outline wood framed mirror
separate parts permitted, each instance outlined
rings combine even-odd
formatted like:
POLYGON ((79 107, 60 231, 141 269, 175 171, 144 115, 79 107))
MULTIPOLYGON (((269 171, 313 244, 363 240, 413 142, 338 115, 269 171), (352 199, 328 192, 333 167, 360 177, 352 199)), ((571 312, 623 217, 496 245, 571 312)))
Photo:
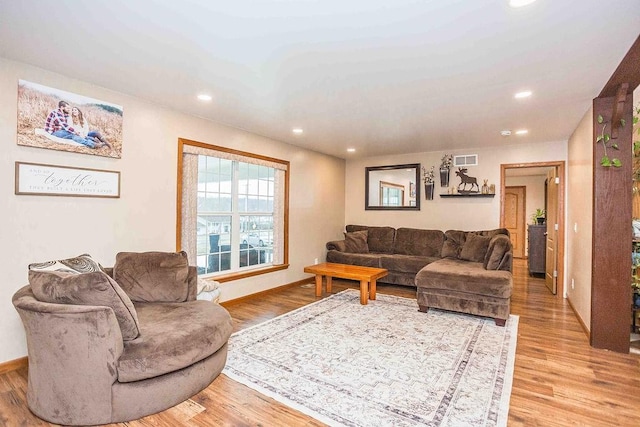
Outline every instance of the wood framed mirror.
POLYGON ((378 166, 365 168, 365 210, 420 210, 420 185, 418 185, 420 177, 420 164, 404 164, 400 165, 378 166))

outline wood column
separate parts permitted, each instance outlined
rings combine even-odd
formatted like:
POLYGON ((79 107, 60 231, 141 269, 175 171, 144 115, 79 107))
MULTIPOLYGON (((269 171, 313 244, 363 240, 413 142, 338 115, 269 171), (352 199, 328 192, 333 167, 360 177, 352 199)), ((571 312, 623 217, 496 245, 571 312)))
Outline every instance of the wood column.
POLYGON ((590 342, 593 347, 625 353, 629 353, 630 323, 631 244, 632 236, 631 218, 632 212, 632 184, 631 180, 632 168, 632 93, 627 96, 622 111, 617 114, 626 120, 626 126, 617 128, 617 138, 611 141, 618 144, 619 150, 608 148, 607 152, 610 158, 617 157, 623 162, 620 168, 600 166, 600 161, 604 153, 604 149, 601 143, 595 144, 596 139, 602 130, 602 125, 596 120, 600 114, 607 123, 606 133, 612 133, 612 119, 618 103, 618 98, 614 96, 594 99, 593 104, 593 229, 592 252, 592 285, 590 342))

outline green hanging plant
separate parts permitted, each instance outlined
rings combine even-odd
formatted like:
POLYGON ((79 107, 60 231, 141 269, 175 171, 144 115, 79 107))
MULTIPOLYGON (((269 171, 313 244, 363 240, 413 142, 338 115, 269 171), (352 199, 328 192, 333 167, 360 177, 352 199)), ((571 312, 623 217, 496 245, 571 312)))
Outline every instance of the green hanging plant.
MULTIPOLYGON (((619 147, 617 143, 611 143, 611 134, 606 132, 607 128, 607 124, 602 116, 603 115, 598 115, 597 120, 598 124, 603 125, 600 133, 596 139, 596 143, 602 143, 604 150, 604 154, 601 159, 600 164, 604 167, 614 167, 618 168, 622 166, 621 162, 617 157, 610 158, 606 149, 610 148, 614 150, 619 150, 619 147)), ((625 125, 624 119, 620 119, 621 126, 625 125)))

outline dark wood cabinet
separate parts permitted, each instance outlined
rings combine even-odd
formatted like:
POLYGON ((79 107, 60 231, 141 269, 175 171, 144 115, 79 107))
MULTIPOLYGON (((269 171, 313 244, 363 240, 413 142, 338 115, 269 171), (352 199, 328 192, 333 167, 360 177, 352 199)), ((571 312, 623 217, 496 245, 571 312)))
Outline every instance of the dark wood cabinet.
POLYGON ((528 265, 530 274, 545 274, 546 252, 546 225, 528 225, 528 265))

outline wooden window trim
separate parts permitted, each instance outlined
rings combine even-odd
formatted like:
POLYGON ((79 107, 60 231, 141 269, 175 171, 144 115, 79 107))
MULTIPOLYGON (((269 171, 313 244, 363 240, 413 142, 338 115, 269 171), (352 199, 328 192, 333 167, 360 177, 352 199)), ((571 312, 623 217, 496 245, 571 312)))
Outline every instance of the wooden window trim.
POLYGON ((269 273, 286 269, 289 267, 289 199, 290 177, 290 162, 288 161, 252 153, 214 145, 182 138, 178 138, 177 172, 177 192, 176 215, 176 251, 181 251, 182 225, 182 193, 183 187, 182 183, 183 169, 183 145, 189 145, 228 153, 282 164, 286 166, 284 182, 283 225, 283 234, 284 238, 283 247, 283 263, 266 267, 225 274, 213 277, 217 281, 222 282, 226 282, 269 273))

